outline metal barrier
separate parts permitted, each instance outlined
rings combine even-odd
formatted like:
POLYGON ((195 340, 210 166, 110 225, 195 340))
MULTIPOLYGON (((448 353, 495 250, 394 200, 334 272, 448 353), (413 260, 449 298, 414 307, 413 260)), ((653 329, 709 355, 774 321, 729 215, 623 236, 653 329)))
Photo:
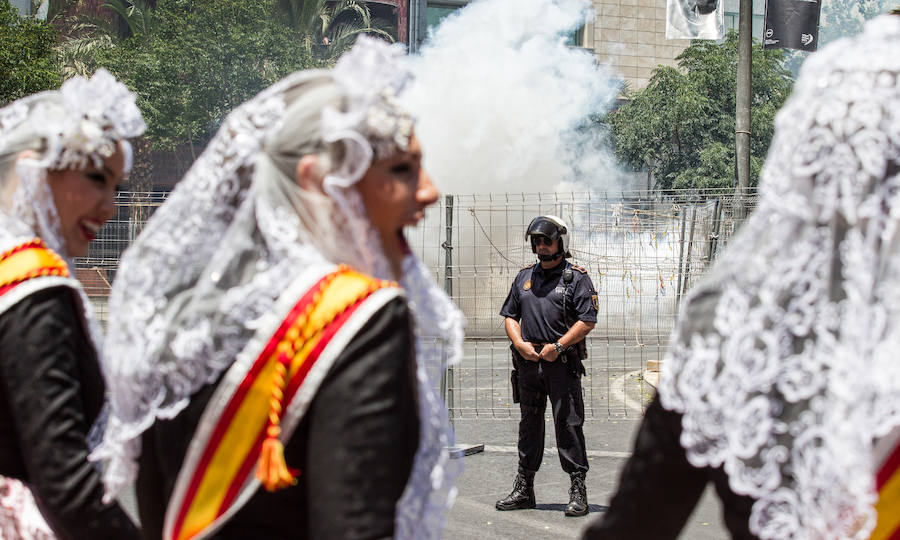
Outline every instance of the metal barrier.
MULTIPOLYGON (((449 195, 427 211, 423 224, 406 232, 410 244, 465 313, 467 321, 464 359, 448 371, 441 387, 453 418, 516 418, 519 408, 511 403, 509 343, 498 312, 518 271, 535 260, 523 232, 534 215, 555 214, 569 223, 573 261, 587 269, 599 296, 598 323, 588 339, 587 375, 583 381, 587 417, 639 415, 655 390, 643 379, 647 369, 664 356, 681 297, 707 270, 738 225, 734 217, 738 203, 752 208, 756 200, 755 192, 740 201, 730 191, 630 192, 617 194, 573 193, 449 195)), ((119 215, 104 228, 86 258, 77 260, 78 273, 103 322, 110 283, 114 280, 119 255, 141 229, 154 208, 163 202, 166 194, 125 192, 118 194, 119 215)))

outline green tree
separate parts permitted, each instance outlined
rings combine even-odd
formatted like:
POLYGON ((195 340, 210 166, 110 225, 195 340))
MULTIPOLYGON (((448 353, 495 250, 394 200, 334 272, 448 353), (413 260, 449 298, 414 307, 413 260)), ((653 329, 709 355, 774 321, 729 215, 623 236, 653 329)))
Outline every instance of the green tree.
POLYGON ((832 0, 822 3, 820 18, 819 47, 841 37, 852 36, 860 33, 866 21, 885 13, 898 4, 895 0, 832 0))
POLYGON ((19 17, 18 12, 7 0, 0 0, 0 78, 0 105, 39 91, 58 87, 61 81, 59 66, 54 50, 58 35, 54 27, 46 22, 29 17, 19 17))
POLYGON ((359 34, 367 34, 383 38, 389 41, 394 40, 388 23, 373 18, 365 1, 359 0, 279 0, 278 4, 292 27, 303 35, 303 46, 307 54, 331 64, 344 52, 350 48, 359 34))
POLYGON ((135 38, 139 40, 147 40, 153 35, 155 20, 152 13, 156 3, 148 0, 110 0, 100 5, 102 15, 87 13, 66 17, 65 23, 67 38, 56 48, 61 61, 64 79, 78 75, 89 76, 98 68, 98 60, 102 55, 102 51, 127 38, 135 38))
MULTIPOLYGON (((879 15, 889 12, 891 8, 898 5, 896 0, 830 0, 826 2, 822 2, 819 21, 818 49, 839 38, 853 36, 862 32, 865 22, 879 15)), ((788 50, 787 66, 794 76, 798 75, 801 65, 811 53, 797 50, 788 50)))
MULTIPOLYGON (((608 115, 607 120, 611 128, 616 153, 620 160, 637 169, 649 171, 660 189, 682 188, 731 187, 734 183, 734 148, 737 35, 732 31, 723 42, 695 41, 678 58, 678 69, 666 66, 656 68, 646 88, 629 94, 627 103, 608 115)), ((774 116, 786 99, 792 87, 791 75, 784 67, 784 52, 780 50, 765 50, 757 43, 754 47, 752 66, 751 183, 756 186, 760 169, 772 137, 774 116)))
POLYGON ((96 49, 94 58, 97 64, 106 67, 138 93, 140 106, 148 123, 147 136, 155 148, 165 149, 188 143, 193 148, 203 144, 213 134, 229 111, 292 71, 322 65, 302 52, 303 35, 286 24, 274 0, 160 0, 152 14, 152 24, 126 38, 112 41, 112 46, 96 49))

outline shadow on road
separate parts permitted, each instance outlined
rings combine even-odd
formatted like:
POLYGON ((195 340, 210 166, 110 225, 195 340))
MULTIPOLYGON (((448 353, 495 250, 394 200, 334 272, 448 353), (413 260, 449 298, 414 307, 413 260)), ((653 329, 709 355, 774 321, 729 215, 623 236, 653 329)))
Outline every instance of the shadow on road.
MULTIPOLYGON (((565 510, 566 504, 560 503, 538 503, 535 508, 537 510, 543 510, 556 511, 561 512, 565 510)), ((608 509, 608 506, 601 505, 595 504, 589 504, 588 507, 589 513, 604 512, 608 509)))

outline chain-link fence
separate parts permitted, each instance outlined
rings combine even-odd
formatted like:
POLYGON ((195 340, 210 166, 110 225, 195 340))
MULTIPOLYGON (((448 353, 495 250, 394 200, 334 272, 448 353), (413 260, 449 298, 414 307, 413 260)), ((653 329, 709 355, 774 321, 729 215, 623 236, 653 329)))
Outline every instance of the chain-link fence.
POLYGON ((164 202, 167 193, 143 192, 118 192, 117 197, 117 215, 107 223, 90 246, 88 256, 76 260, 76 275, 81 282, 93 304, 99 319, 104 325, 108 315, 107 308, 110 285, 114 278, 120 255, 141 230, 154 209, 164 202))
MULTIPOLYGON (((736 210, 739 202, 745 211, 755 204, 755 193, 740 201, 729 191, 652 192, 646 191, 617 194, 565 193, 478 195, 449 195, 428 211, 422 225, 406 232, 410 243, 466 315, 467 323, 464 358, 461 364, 449 370, 442 386, 453 418, 503 418, 518 415, 518 407, 512 404, 509 380, 510 351, 499 310, 519 269, 536 261, 523 232, 533 217, 544 214, 557 215, 569 224, 573 261, 587 269, 599 296, 598 323, 588 339, 589 356, 583 381, 587 416, 600 417, 639 414, 654 389, 644 381, 644 373, 663 357, 680 299, 688 288, 699 279, 736 229, 736 210)), ((118 216, 107 225, 91 247, 89 257, 78 260, 78 273, 101 318, 105 320, 109 285, 114 279, 119 255, 140 230, 155 207, 162 203, 166 194, 120 192, 118 216)))

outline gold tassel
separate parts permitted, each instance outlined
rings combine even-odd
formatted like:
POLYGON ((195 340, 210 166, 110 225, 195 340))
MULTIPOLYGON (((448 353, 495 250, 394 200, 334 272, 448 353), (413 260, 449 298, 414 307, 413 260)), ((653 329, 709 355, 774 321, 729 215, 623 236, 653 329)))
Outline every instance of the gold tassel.
POLYGON ((278 438, 280 431, 280 427, 272 425, 267 429, 267 436, 262 445, 256 475, 266 490, 273 492, 296 484, 299 471, 288 468, 285 461, 283 444, 278 438))
POLYGON ((273 376, 272 394, 270 400, 269 424, 267 428, 267 435, 262 444, 256 475, 266 490, 273 492, 296 484, 299 471, 288 468, 285 460, 283 443, 278 439, 281 433, 280 424, 284 394, 287 376, 287 367, 292 356, 283 350, 278 359, 273 376))

